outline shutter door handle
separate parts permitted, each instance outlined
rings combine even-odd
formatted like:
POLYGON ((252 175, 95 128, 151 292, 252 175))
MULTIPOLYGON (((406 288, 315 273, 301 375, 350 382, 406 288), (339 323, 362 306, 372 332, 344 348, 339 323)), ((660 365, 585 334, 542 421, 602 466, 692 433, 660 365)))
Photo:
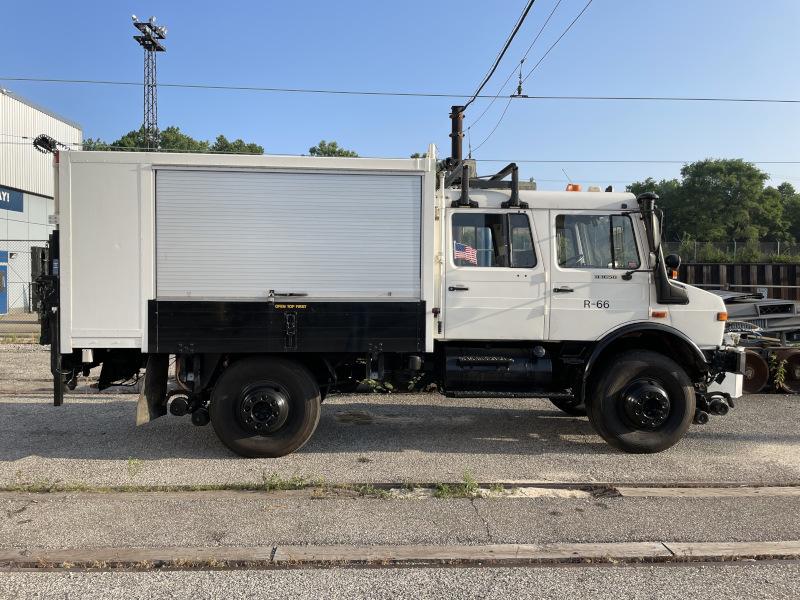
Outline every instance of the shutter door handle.
POLYGON ((553 290, 554 293, 570 293, 574 292, 573 288, 566 286, 563 286, 555 288, 553 290))
POLYGON ((468 291, 469 289, 468 287, 464 286, 450 286, 449 288, 448 286, 448 291, 468 291))

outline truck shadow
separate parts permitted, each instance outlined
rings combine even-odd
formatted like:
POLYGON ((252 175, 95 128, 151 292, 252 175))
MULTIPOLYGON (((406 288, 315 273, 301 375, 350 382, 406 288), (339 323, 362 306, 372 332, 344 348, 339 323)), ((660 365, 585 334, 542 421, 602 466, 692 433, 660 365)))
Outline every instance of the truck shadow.
MULTIPOLYGON (((618 453, 606 445, 593 431, 585 417, 570 417, 540 401, 533 401, 524 408, 500 408, 488 406, 464 406, 449 401, 445 404, 374 403, 347 396, 332 403, 325 403, 317 431, 300 453, 311 454, 418 451, 431 453, 544 455, 549 454, 618 453)), ((42 402, 0 402, 0 461, 12 461, 34 456, 49 458, 109 460, 118 459, 164 459, 173 458, 196 459, 230 458, 235 456, 217 440, 212 427, 193 427, 188 418, 162 417, 142 427, 135 427, 135 400, 97 399, 79 401, 68 397, 62 407, 57 408, 42 402)))
MULTIPOLYGON (((326 457, 350 454, 418 452, 440 455, 574 456, 577 462, 584 456, 623 457, 596 435, 585 417, 568 417, 544 400, 479 400, 466 401, 432 396, 429 403, 397 396, 338 396, 323 404, 321 421, 312 439, 295 454, 278 460, 283 467, 291 467, 293 462, 326 461, 326 457)), ((187 417, 163 417, 142 427, 135 427, 135 395, 128 398, 89 396, 68 396, 63 407, 55 408, 46 401, 0 400, 0 464, 30 457, 95 460, 230 459, 237 457, 217 440, 212 427, 193 427, 187 417)), ((741 406, 736 416, 716 419, 708 425, 691 427, 687 435, 690 453, 723 452, 733 444, 740 444, 741 452, 765 450, 776 445, 800 446, 800 432, 770 419, 759 424, 748 418, 748 406, 741 406)), ((681 452, 682 445, 667 454, 681 452)))

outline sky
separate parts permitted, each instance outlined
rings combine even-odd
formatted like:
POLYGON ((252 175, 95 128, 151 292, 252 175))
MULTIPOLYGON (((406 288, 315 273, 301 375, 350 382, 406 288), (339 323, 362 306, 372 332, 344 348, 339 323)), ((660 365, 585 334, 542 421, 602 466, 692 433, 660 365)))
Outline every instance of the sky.
MULTIPOLYGON (((6 0, 3 11, 5 26, 0 37, 0 77, 24 77, 142 81, 143 52, 133 39, 132 13, 144 20, 153 15, 168 28, 167 52, 158 56, 158 82, 171 83, 452 93, 469 97, 487 71, 525 5, 525 0, 406 0, 400 3, 358 0, 289 2, 235 0, 223 3, 203 0, 24 2, 6 0)), ((719 96, 800 99, 800 3, 795 0, 596 0, 523 85, 527 95, 719 96)), ((485 160, 555 160, 559 163, 520 163, 521 177, 535 177, 541 189, 562 189, 569 180, 623 189, 629 181, 678 177, 681 164, 598 164, 571 162, 585 160, 695 160, 709 157, 767 161, 800 161, 800 104, 741 104, 534 100, 513 100, 496 130, 473 156, 485 160)), ((449 111, 456 98, 394 98, 160 88, 158 98, 159 126, 176 125, 195 138, 212 139, 220 134, 261 144, 269 154, 303 154, 321 139, 332 140, 365 156, 405 157, 435 142, 441 158, 449 155, 449 111)), ((99 86, 0 81, 1 85, 83 125, 84 136, 111 141, 142 123, 142 88, 138 86, 99 86)), ((497 93, 559 0, 538 0, 484 93, 497 93)), ((563 0, 523 65, 523 74, 531 68, 586 4, 586 0, 563 0)), ((508 101, 499 99, 469 131, 473 148, 494 129, 508 101)), ((800 188, 800 164, 759 165, 777 183, 786 179, 800 188)), ((490 101, 478 100, 468 109, 464 124, 469 127, 490 101)), ((481 162, 478 174, 489 174, 505 163, 481 162)), ((516 74, 502 93, 514 92, 516 74)))

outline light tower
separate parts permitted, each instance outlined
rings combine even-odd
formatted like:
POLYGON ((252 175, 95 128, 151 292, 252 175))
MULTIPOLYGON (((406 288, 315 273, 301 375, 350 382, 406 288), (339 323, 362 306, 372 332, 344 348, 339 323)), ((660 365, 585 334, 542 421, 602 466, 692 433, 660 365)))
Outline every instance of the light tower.
POLYGON ((136 15, 132 15, 133 26, 141 33, 133 38, 144 48, 144 115, 143 126, 146 148, 155 150, 158 146, 157 84, 156 75, 156 53, 166 51, 165 47, 160 41, 166 38, 167 30, 166 26, 155 26, 156 18, 152 15, 147 22, 140 22, 136 15))

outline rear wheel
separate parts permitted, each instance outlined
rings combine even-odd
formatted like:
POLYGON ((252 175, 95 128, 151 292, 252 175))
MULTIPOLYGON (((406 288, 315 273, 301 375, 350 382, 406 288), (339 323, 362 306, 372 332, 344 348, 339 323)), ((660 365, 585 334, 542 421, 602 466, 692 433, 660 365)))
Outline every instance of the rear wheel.
POLYGON ((654 351, 626 351, 597 367, 601 370, 588 394, 587 408, 589 419, 595 430, 611 445, 627 452, 638 453, 653 453, 667 449, 679 441, 690 425, 695 414, 696 400, 693 385, 683 368, 670 358, 654 351))
POLYGON ((210 410, 211 422, 220 440, 229 448, 238 454, 248 457, 277 457, 286 455, 302 447, 312 435, 319 421, 321 400, 319 387, 309 371, 298 363, 281 359, 255 357, 242 360, 233 364, 224 371, 217 382, 211 396, 210 410))

